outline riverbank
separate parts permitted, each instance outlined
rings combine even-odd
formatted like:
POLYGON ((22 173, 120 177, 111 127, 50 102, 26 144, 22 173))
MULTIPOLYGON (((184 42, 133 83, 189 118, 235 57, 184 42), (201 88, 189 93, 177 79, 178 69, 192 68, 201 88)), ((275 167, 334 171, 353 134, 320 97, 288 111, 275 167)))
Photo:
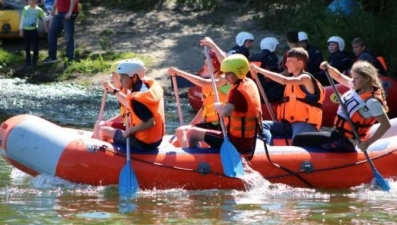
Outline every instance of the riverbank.
MULTIPOLYGON (((80 55, 85 53, 98 54, 109 52, 114 53, 134 53, 147 61, 148 75, 159 81, 164 88, 169 89, 170 81, 167 71, 168 67, 173 66, 195 74, 203 65, 203 49, 199 44, 199 40, 206 36, 211 37, 224 51, 235 45, 235 35, 242 30, 253 33, 256 39, 254 45, 253 53, 259 51, 259 44, 261 39, 270 35, 275 35, 271 32, 264 31, 257 28, 254 18, 257 14, 252 11, 244 12, 236 12, 237 4, 227 3, 217 10, 211 12, 197 11, 187 8, 180 8, 173 2, 163 4, 162 10, 155 10, 148 12, 133 12, 115 9, 110 10, 103 7, 96 7, 88 10, 83 19, 76 24, 76 51, 80 55)), ((75 72, 69 74, 66 82, 87 85, 99 86, 102 81, 107 80, 109 76, 106 70, 91 74, 75 72)), ((38 76, 43 76, 47 73, 63 73, 60 64, 51 69, 41 68, 38 76)), ((2 46, 7 50, 23 52, 23 46, 20 41, 16 41, 17 45, 11 43, 2 46)), ((42 58, 46 56, 46 43, 44 39, 40 53, 42 58)), ((59 49, 64 49, 64 39, 59 38, 59 49)))

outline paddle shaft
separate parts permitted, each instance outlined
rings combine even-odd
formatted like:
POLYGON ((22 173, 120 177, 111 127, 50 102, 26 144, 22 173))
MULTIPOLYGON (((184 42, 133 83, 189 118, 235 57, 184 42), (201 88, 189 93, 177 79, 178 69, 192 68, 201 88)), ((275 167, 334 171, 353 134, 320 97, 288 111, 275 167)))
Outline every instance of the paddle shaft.
MULTIPOLYGON (((215 94, 215 98, 217 103, 219 103, 220 102, 217 88, 215 80, 213 71, 213 67, 210 56, 209 57, 208 47, 206 46, 204 46, 205 55, 206 57, 207 63, 209 70, 211 78, 213 90, 215 94)), ((219 118, 220 126, 221 124, 222 131, 224 138, 227 138, 227 135, 225 126, 224 122, 222 118, 219 118)))
POLYGON ((179 119, 179 120, 181 127, 184 123, 180 101, 178 87, 176 78, 176 74, 175 76, 172 76, 172 80, 174 88, 175 96, 176 100, 177 108, 179 119))
POLYGON ((265 102, 265 104, 269 113, 270 117, 271 117, 272 121, 276 121, 275 118, 275 116, 267 97, 264 91, 263 87, 258 78, 257 73, 256 71, 251 70, 251 75, 254 79, 258 87, 260 93, 265 102))
MULTIPOLYGON (((361 143, 361 140, 356 129, 355 128, 351 119, 349 115, 345 105, 342 102, 342 100, 340 96, 333 80, 328 71, 329 70, 325 70, 326 75, 334 91, 335 95, 337 98, 344 113, 345 113, 346 119, 351 127, 351 129, 353 133, 359 144, 361 143)), ((363 151, 366 158, 374 174, 378 173, 372 161, 367 152, 368 151, 363 151)))
POLYGON ((103 94, 102 98, 101 105, 98 117, 98 121, 101 121, 103 118, 106 101, 107 95, 107 91, 105 88, 103 94))

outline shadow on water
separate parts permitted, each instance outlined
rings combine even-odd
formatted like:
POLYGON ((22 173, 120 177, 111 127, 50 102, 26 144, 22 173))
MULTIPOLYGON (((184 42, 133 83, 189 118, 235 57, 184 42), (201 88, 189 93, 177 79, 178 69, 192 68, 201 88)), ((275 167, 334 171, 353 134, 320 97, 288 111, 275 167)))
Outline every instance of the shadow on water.
MULTIPOLYGON (((91 129, 97 119, 102 99, 103 90, 96 87, 88 87, 76 85, 68 83, 32 84, 23 79, 15 78, 0 78, 0 88, 2 91, 0 94, 0 121, 3 121, 12 116, 20 114, 31 114, 36 115, 60 125, 70 127, 76 127, 84 129, 91 129)), ((171 96, 165 96, 166 126, 168 134, 174 133, 175 128, 179 126, 179 121, 175 99, 172 94, 171 96)), ((105 113, 104 118, 108 119, 118 114, 119 105, 114 95, 108 94, 105 109, 105 113)), ((194 115, 186 99, 181 99, 182 109, 185 121, 191 120, 194 115)))

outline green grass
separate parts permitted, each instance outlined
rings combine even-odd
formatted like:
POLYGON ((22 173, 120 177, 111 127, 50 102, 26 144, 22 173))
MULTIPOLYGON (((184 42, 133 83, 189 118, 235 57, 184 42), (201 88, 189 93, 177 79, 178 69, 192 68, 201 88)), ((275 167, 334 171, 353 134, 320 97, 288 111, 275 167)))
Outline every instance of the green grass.
MULTIPOLYGON (((2 49, 0 45, 0 76, 15 77, 26 77, 37 82, 49 82, 70 80, 80 76, 89 77, 101 72, 108 72, 112 64, 116 61, 129 58, 138 58, 145 62, 145 64, 150 63, 150 59, 139 56, 132 52, 114 52, 110 51, 102 52, 90 52, 84 49, 76 49, 75 55, 77 60, 69 63, 67 68, 64 70, 64 63, 66 59, 65 55, 58 55, 58 62, 53 64, 39 65, 36 67, 20 73, 19 70, 24 63, 24 54, 21 52, 10 52, 2 49)), ((45 58, 47 53, 41 51, 39 58, 39 62, 45 58)))

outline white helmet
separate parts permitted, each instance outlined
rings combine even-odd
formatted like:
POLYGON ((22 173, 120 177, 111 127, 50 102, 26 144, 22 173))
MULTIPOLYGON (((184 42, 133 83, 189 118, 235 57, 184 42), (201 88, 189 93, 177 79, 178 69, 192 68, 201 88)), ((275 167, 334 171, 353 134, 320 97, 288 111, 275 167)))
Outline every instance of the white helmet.
POLYGON ((341 51, 343 51, 345 46, 345 42, 344 42, 343 38, 342 38, 338 36, 333 36, 329 38, 327 42, 327 44, 331 42, 336 42, 338 44, 340 52, 341 51))
POLYGON ((241 47, 242 46, 243 46, 246 40, 254 40, 254 36, 251 33, 247 32, 241 32, 237 34, 236 39, 236 44, 241 47))
POLYGON ((308 36, 306 32, 301 31, 299 32, 298 33, 298 40, 301 41, 305 41, 305 40, 309 41, 308 36))
POLYGON ((145 75, 146 73, 146 69, 144 64, 141 60, 137 59, 127 59, 129 60, 122 61, 119 63, 117 68, 116 73, 121 74, 127 74, 130 76, 128 77, 133 77, 133 75, 137 74, 141 80, 145 75))
POLYGON ((274 52, 279 44, 279 42, 276 38, 272 37, 269 37, 262 39, 260 43, 260 49, 263 50, 269 50, 270 52, 274 52))

